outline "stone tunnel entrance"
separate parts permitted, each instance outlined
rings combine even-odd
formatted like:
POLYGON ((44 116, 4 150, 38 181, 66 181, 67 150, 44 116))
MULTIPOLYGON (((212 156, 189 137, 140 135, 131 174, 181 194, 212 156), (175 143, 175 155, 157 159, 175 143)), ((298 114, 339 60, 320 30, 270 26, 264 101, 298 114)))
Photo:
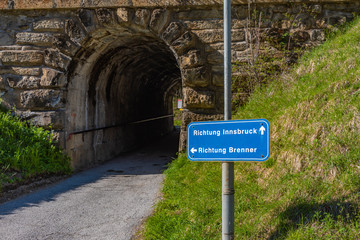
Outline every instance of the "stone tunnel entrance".
POLYGON ((79 53, 69 72, 66 113, 66 132, 69 137, 66 142, 66 148, 68 153, 73 160, 73 166, 76 168, 89 165, 112 158, 122 152, 130 150, 142 144, 165 134, 173 130, 173 95, 182 86, 181 72, 174 54, 162 40, 142 33, 138 35, 134 34, 130 38, 110 36, 111 42, 106 44, 99 42, 94 45, 94 39, 88 40, 88 47, 84 47, 79 53))

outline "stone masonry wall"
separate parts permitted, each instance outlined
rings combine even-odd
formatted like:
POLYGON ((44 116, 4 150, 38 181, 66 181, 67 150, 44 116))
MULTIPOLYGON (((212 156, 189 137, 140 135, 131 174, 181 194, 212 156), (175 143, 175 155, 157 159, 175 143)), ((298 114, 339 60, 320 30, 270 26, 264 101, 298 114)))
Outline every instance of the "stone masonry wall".
MULTIPOLYGON (((161 3, 134 1, 131 5, 117 1, 102 1, 101 6, 92 1, 80 1, 44 0, 35 6, 33 1, 7 0, 0 2, 0 29, 0 95, 3 105, 9 108, 16 108, 17 113, 37 125, 53 129, 61 145, 67 148, 69 118, 66 112, 68 100, 68 87, 74 65, 82 61, 78 56, 85 58, 94 52, 111 45, 123 36, 118 32, 125 31, 127 39, 131 39, 131 31, 142 37, 151 36, 165 42, 173 52, 182 74, 182 85, 185 109, 182 118, 181 149, 185 146, 187 124, 192 121, 213 120, 222 118, 223 100, 223 36, 222 6, 218 3, 209 5, 203 2, 195 1, 186 4, 176 1, 163 3, 166 8, 161 7, 161 3), (33 7, 45 9, 28 9, 33 7)), ((303 5, 305 1, 296 1, 292 3, 285 1, 265 1, 258 1, 257 10, 262 12, 261 33, 283 33, 290 30, 294 36, 299 36, 298 43, 304 46, 314 46, 324 41, 325 31, 333 26, 352 20, 355 14, 360 13, 360 3, 352 1, 309 1, 308 8, 314 10, 310 13, 304 12, 299 15, 298 9, 303 5), (288 26, 292 16, 299 19, 296 26, 288 26)), ((248 24, 248 8, 247 1, 234 1, 232 9, 232 62, 245 62, 249 46, 245 36, 245 27, 255 27, 248 24)), ((273 54, 280 50, 275 47, 270 46, 273 54)))

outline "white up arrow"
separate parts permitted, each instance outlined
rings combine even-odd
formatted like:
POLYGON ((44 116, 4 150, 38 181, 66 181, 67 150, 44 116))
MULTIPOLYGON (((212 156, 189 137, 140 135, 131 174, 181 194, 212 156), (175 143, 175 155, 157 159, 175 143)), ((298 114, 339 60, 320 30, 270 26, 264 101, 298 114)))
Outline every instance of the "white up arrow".
POLYGON ((258 130, 261 132, 261 135, 264 135, 264 133, 266 130, 264 126, 260 126, 262 127, 258 130))
POLYGON ((190 150, 191 152, 192 153, 197 152, 197 148, 196 150, 194 147, 190 150))

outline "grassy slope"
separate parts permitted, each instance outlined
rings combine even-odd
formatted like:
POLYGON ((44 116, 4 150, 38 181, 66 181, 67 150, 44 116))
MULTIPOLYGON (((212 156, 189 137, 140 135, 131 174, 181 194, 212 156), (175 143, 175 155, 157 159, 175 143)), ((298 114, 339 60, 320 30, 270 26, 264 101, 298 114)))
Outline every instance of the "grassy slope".
MULTIPOLYGON (((267 87, 256 92, 248 104, 236 113, 234 119, 267 118, 271 124, 271 157, 266 163, 235 163, 235 239, 358 239, 360 232, 360 63, 360 21, 356 20, 348 29, 305 56, 293 71, 267 87)), ((144 235, 146 239, 221 239, 221 163, 195 163, 188 161, 183 154, 167 169, 162 201, 158 205, 153 216, 147 222, 144 235)))
POLYGON ((67 174, 71 172, 69 158, 64 155, 61 150, 56 147, 51 139, 49 132, 41 128, 30 126, 25 122, 13 117, 8 113, 2 112, 0 110, 0 186, 23 181, 27 179, 50 174, 67 174))

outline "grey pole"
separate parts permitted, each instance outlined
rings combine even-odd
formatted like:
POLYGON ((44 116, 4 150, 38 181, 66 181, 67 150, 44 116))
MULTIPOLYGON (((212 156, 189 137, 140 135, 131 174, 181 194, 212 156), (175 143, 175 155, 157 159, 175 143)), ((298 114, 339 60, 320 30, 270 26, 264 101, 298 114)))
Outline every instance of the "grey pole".
MULTIPOLYGON (((222 240, 229 240, 234 239, 234 162, 223 162, 222 165, 222 240)), ((224 120, 231 120, 231 0, 224 0, 224 120)))

